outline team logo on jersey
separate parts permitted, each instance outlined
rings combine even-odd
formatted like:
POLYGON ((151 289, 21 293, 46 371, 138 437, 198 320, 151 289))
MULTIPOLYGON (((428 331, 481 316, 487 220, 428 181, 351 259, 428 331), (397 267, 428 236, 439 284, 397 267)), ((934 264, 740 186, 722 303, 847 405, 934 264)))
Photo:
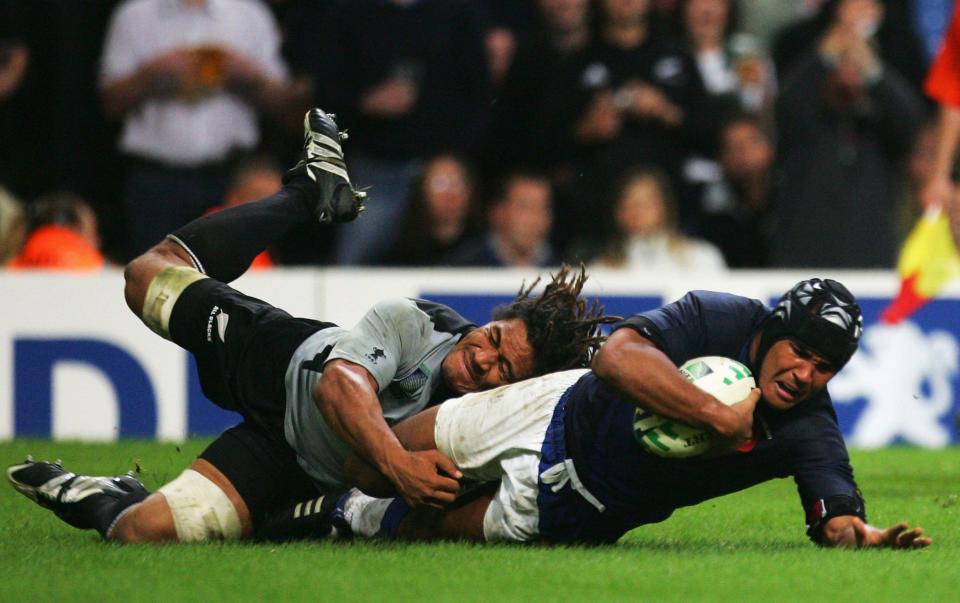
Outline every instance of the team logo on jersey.
POLYGON ((225 341, 225 333, 229 319, 229 315, 218 306, 213 306, 207 320, 206 331, 206 341, 212 342, 212 335, 214 323, 216 323, 217 331, 221 342, 225 341))
POLYGON ((402 396, 412 399, 417 398, 427 384, 429 378, 427 373, 422 370, 422 368, 418 368, 412 373, 395 382, 396 388, 402 396))
POLYGON ((906 321, 896 325, 874 324, 865 330, 860 350, 830 383, 829 391, 837 404, 851 404, 864 398, 867 405, 859 416, 849 438, 851 444, 858 447, 874 448, 891 444, 898 440, 925 447, 942 447, 950 442, 950 431, 943 420, 953 406, 952 381, 958 370, 958 344, 953 334, 940 330, 924 333, 914 322, 906 321))
POLYGON ((371 353, 366 355, 366 356, 373 364, 377 364, 378 360, 382 358, 386 359, 386 355, 383 349, 376 346, 371 353))

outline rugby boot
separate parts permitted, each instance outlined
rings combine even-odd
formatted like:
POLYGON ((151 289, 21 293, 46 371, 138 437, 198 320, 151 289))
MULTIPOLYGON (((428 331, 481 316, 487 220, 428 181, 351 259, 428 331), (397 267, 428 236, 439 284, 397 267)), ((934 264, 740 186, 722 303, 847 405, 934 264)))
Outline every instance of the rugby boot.
POLYGON ((65 470, 59 460, 54 463, 46 462, 35 462, 29 455, 23 463, 9 466, 7 470, 8 479, 15 489, 43 507, 50 509, 61 519, 72 526, 82 529, 95 528, 87 508, 81 507, 80 503, 92 496, 101 495, 110 499, 119 499, 134 493, 148 494, 143 484, 130 475, 111 477, 82 476, 65 470))
POLYGON ((314 203, 313 211, 321 224, 342 223, 352 221, 363 211, 366 193, 353 188, 348 175, 340 142, 347 140, 347 132, 340 132, 332 114, 328 114, 317 107, 307 112, 304 119, 304 144, 300 160, 295 167, 285 173, 283 182, 287 183, 299 176, 303 176, 309 181, 314 203))
POLYGON ((302 540, 337 539, 349 539, 352 535, 338 503, 347 495, 331 494, 290 505, 266 517, 258 528, 256 534, 258 540, 274 542, 288 542, 302 540))

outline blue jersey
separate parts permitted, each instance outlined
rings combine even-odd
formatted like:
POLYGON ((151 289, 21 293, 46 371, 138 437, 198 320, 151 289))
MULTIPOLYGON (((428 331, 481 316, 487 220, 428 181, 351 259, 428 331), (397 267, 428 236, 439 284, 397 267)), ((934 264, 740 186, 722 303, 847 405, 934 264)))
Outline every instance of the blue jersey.
MULTIPOLYGON (((771 479, 792 476, 796 483, 811 535, 817 541, 822 521, 834 515, 865 515, 833 407, 826 390, 785 413, 759 404, 757 413, 769 432, 750 452, 707 458, 668 459, 647 453, 634 437, 633 422, 635 407, 589 372, 566 393, 563 428, 566 456, 572 459, 585 487, 607 507, 602 513, 580 500, 574 492, 541 495, 541 535, 553 541, 614 541, 631 528, 667 519, 675 509, 747 488, 771 479)), ((747 364, 747 349, 770 310, 759 301, 728 294, 697 291, 670 305, 626 319, 614 328, 633 328, 652 341, 677 365, 697 356, 714 355, 731 357, 747 364)))

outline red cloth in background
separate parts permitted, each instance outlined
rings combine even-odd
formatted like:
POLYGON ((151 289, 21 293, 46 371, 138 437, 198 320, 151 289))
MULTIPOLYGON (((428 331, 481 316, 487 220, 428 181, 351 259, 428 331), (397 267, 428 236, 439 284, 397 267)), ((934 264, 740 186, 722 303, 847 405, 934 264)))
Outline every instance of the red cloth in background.
POLYGON ((65 270, 96 270, 103 267, 104 261, 102 254, 75 231, 61 226, 50 225, 38 228, 28 238, 19 255, 10 262, 8 267, 12 269, 42 269, 65 270))
POLYGON ((956 107, 960 107, 960 2, 956 2, 950 25, 939 52, 929 72, 924 86, 926 94, 939 103, 956 107))

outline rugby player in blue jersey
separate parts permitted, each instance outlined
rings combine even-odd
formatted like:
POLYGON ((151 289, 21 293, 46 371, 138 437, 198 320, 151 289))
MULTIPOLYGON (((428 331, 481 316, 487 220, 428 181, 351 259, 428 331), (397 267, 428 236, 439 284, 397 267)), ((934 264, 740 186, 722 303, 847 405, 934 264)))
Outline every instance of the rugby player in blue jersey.
POLYGON ((602 338, 598 325, 610 320, 580 295, 586 274, 563 267, 537 296, 533 294, 534 284, 523 288, 515 300, 495 310, 493 322, 477 327, 446 306, 418 299, 392 299, 375 304, 352 330, 315 320, 293 317, 263 301, 244 295, 226 284, 243 274, 255 256, 291 229, 306 222, 337 223, 355 219, 365 198, 350 185, 340 142, 344 139, 332 117, 315 108, 306 115, 303 159, 285 177, 286 187, 272 196, 194 220, 127 265, 125 294, 129 306, 153 331, 187 349, 194 356, 204 394, 217 405, 240 413, 244 421, 222 433, 181 475, 151 494, 133 476, 97 477, 78 475, 56 463, 27 461, 9 467, 7 474, 12 486, 74 527, 96 529, 104 538, 124 542, 163 541, 190 542, 247 537, 269 523, 272 529, 308 531, 317 508, 316 497, 324 492, 341 491, 354 482, 344 470, 344 459, 355 452, 387 476, 397 492, 413 505, 443 506, 456 498, 459 470, 437 450, 409 451, 400 444, 388 425, 453 396, 488 389, 555 370, 588 365, 602 338), (293 501, 301 501, 293 513, 272 515, 293 501))
MULTIPOLYGON (((870 526, 826 386, 856 351, 862 330, 861 312, 851 292, 837 281, 813 279, 800 282, 771 311, 759 301, 728 294, 694 290, 678 301, 620 322, 593 364, 593 370, 566 371, 447 401, 396 426, 397 435, 411 449, 437 448, 456 463, 466 478, 480 482, 499 482, 494 491, 477 491, 438 515, 413 511, 400 499, 374 498, 355 490, 323 505, 328 521, 321 534, 418 538, 463 538, 486 541, 543 541, 555 543, 611 543, 633 528, 667 519, 675 510, 777 478, 791 476, 796 483, 810 538, 823 546, 918 548, 932 541, 903 522, 885 530, 870 526), (638 407, 727 437, 729 446, 715 454, 679 460, 648 454, 634 436, 633 420, 638 407), (742 402, 728 408, 681 377, 676 367, 689 359, 708 355, 728 356, 747 364, 758 378, 758 387, 742 402), (753 417, 753 438, 741 429, 753 417)), ((372 472, 362 485, 367 492, 380 493, 383 485, 372 472)))

